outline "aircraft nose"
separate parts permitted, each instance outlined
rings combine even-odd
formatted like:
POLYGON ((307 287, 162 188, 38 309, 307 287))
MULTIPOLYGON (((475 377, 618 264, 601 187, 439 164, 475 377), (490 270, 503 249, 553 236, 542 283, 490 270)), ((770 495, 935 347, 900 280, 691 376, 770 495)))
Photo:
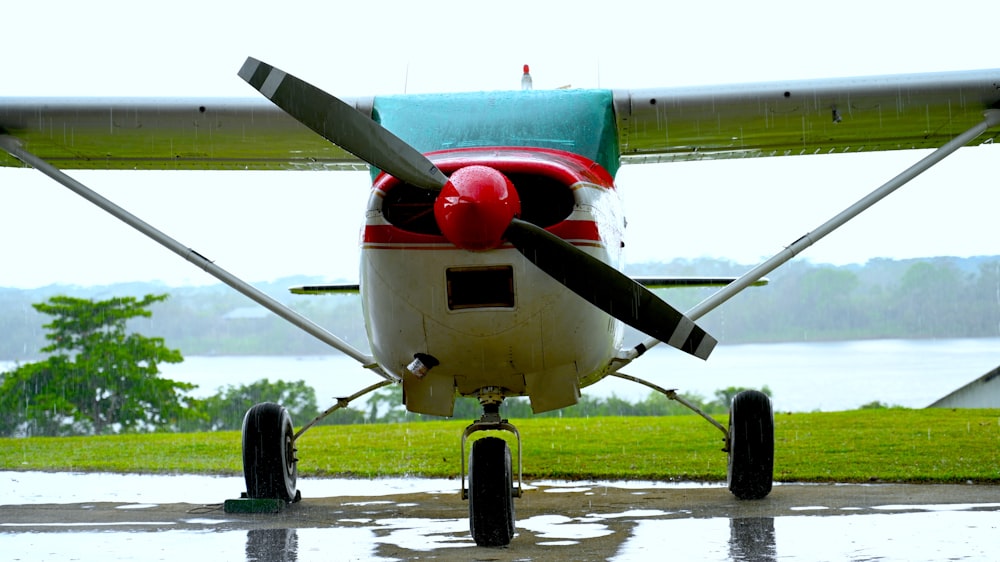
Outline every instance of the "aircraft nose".
POLYGON ((463 249, 470 250, 487 250, 500 246, 503 241, 503 235, 512 219, 520 215, 520 199, 511 181, 496 169, 486 166, 475 165, 461 168, 453 173, 436 199, 434 207, 435 218, 442 233, 450 242, 463 249))

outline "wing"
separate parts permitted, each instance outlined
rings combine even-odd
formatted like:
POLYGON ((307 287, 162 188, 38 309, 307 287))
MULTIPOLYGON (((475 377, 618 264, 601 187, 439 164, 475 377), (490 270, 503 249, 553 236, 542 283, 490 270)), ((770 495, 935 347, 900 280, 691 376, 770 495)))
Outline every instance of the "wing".
MULTIPOLYGON (((0 132, 17 137, 29 151, 62 169, 367 169, 367 164, 315 134, 266 99, 214 99, 0 98, 0 132)), ((364 113, 371 114, 371 98, 346 101, 364 113)), ((0 166, 18 166, 22 164, 0 150, 0 166)))
MULTIPOLYGON (((990 70, 699 87, 615 91, 615 107, 623 162, 644 162, 868 151, 938 147, 982 120, 983 110, 1000 107, 1000 69, 990 70)), ((976 143, 997 137, 996 129, 976 143)))
MULTIPOLYGON (((625 162, 645 162, 938 147, 982 119, 982 110, 1000 107, 1000 69, 944 73, 696 87, 613 91, 612 100, 621 158, 625 162)), ((265 99, 134 99, 0 98, 0 132, 17 137, 29 151, 61 169, 365 169, 365 164, 297 122, 265 99)), ((346 101, 363 113, 372 116, 373 98, 346 101)), ((421 104, 440 99, 442 107, 451 107, 449 95, 421 96, 421 104)), ((14 158, 0 151, 0 166, 21 166, 14 158)), ((484 95, 484 111, 491 99, 484 95)))

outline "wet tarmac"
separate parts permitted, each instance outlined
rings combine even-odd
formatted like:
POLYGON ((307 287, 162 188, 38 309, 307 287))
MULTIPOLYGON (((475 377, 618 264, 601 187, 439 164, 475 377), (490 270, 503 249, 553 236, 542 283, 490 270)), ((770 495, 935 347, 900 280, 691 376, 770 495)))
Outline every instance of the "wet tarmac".
POLYGON ((723 486, 642 482, 532 482, 515 504, 518 534, 508 548, 476 548, 468 533, 467 504, 458 497, 458 481, 415 479, 360 480, 300 479, 304 500, 276 514, 233 514, 222 511, 223 500, 237 497, 244 487, 240 478, 15 472, 0 472, 0 556, 5 560, 450 560, 725 560, 748 561, 791 560, 996 560, 1000 533, 1000 486, 871 484, 867 485, 777 485, 767 499, 751 502, 737 501, 723 486))

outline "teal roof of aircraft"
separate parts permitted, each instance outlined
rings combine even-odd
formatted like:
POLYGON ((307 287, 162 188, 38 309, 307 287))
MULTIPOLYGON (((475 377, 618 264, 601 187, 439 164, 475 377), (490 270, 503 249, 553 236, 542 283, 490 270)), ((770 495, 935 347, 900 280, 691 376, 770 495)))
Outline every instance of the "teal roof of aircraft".
POLYGON ((620 156, 612 92, 608 90, 529 90, 448 94, 435 94, 375 97, 372 117, 402 139, 422 152, 462 148, 493 146, 535 147, 562 150, 580 155, 598 163, 613 175, 618 171, 620 156))

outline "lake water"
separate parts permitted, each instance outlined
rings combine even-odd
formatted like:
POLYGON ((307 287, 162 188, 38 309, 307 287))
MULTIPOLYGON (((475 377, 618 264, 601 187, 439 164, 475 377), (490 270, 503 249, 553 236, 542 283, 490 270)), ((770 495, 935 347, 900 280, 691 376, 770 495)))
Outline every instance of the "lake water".
MULTIPOLYGON (((1000 365, 1000 338, 936 340, 880 340, 840 342, 719 345, 709 361, 702 361, 663 346, 652 349, 622 371, 683 393, 712 397, 717 389, 735 386, 758 388, 766 384, 772 391, 776 411, 834 411, 852 409, 874 401, 914 408, 924 407, 1000 365)), ((347 357, 337 356, 306 357, 187 357, 182 364, 161 366, 166 377, 199 384, 198 396, 213 394, 220 386, 249 383, 263 378, 305 381, 315 388, 320 408, 330 405, 333 397, 347 396, 380 379, 347 357)), ((648 388, 616 378, 607 378, 583 390, 585 394, 596 397, 615 395, 633 402, 648 396, 648 388)))
MULTIPOLYGON (((772 389, 775 411, 835 411, 855 408, 874 401, 914 408, 924 407, 1000 365, 1000 338, 976 339, 910 340, 877 340, 840 342, 719 345, 710 359, 704 362, 663 346, 655 347, 622 371, 668 388, 676 388, 682 393, 711 398, 716 390, 732 386, 759 388, 765 384, 772 389)), ((182 364, 160 366, 165 377, 199 385, 196 396, 212 395, 222 386, 251 383, 262 378, 305 381, 315 389, 320 408, 331 405, 334 397, 349 395, 380 379, 343 355, 324 356, 208 357, 188 356, 182 364)), ((649 395, 647 388, 621 379, 608 378, 584 389, 584 394, 599 398, 615 395, 633 402, 649 395)), ((13 365, 0 362, 2 370, 13 365)))

